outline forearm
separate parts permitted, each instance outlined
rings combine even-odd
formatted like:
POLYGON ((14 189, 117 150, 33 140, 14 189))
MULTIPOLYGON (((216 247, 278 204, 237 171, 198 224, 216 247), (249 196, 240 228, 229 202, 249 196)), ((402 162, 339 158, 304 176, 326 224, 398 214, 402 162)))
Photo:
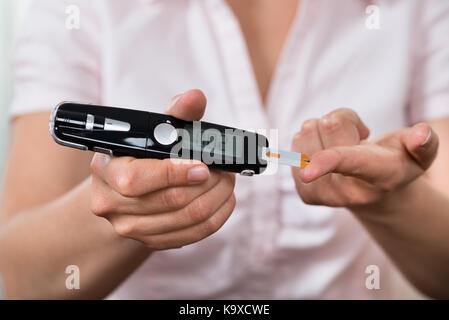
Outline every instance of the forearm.
POLYGON ((6 291, 7 298, 103 298, 116 287, 149 256, 150 252, 144 245, 139 242, 118 236, 107 221, 94 215, 90 211, 90 184, 87 180, 66 195, 48 204, 19 213, 0 226, 0 271, 6 291), (68 265, 77 265, 80 270, 80 290, 67 290, 65 281, 68 276, 65 271, 68 265))
POLYGON ((391 195, 384 201, 371 207, 353 208, 352 210, 362 223, 402 271, 415 286, 429 296, 449 298, 449 197, 435 189, 425 177, 421 177, 399 191, 391 195))

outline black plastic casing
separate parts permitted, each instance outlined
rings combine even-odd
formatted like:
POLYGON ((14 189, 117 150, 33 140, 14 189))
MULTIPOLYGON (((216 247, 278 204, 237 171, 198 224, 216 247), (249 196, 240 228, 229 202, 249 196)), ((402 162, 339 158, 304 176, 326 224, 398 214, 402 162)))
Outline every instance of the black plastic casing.
POLYGON ((262 173, 267 168, 267 162, 261 159, 262 147, 268 147, 268 140, 264 135, 206 122, 200 122, 201 130, 214 129, 225 135, 226 130, 236 130, 244 135, 244 157, 238 158, 221 155, 215 155, 216 161, 205 160, 203 152, 194 151, 190 148, 186 149, 182 143, 182 136, 178 136, 177 141, 170 145, 165 145, 158 143, 154 136, 154 130, 160 123, 169 123, 177 129, 184 129, 193 126, 193 122, 181 120, 174 117, 162 114, 130 109, 69 102, 60 103, 54 110, 50 120, 50 132, 55 141, 62 145, 83 150, 88 150, 106 153, 112 156, 131 156, 137 158, 153 158, 157 159, 176 158, 196 159, 204 162, 211 168, 249 175, 262 173), (56 120, 60 114, 77 114, 83 117, 88 114, 100 117, 114 119, 128 123, 132 126, 129 131, 86 130, 78 126, 56 120), (249 141, 255 142, 257 146, 249 146, 249 141), (175 144, 182 147, 173 148, 175 144), (177 149, 177 153, 172 150, 177 149))

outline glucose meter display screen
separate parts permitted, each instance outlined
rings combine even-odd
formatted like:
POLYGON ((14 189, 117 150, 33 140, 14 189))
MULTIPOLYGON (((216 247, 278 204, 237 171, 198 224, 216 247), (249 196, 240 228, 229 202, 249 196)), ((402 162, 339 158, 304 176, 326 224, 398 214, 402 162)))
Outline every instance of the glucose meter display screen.
POLYGON ((191 126, 186 126, 181 134, 183 137, 183 147, 194 151, 205 152, 216 155, 239 158, 244 155, 244 144, 245 138, 242 134, 234 133, 232 129, 227 132, 222 132, 219 130, 211 128, 204 130, 191 126))

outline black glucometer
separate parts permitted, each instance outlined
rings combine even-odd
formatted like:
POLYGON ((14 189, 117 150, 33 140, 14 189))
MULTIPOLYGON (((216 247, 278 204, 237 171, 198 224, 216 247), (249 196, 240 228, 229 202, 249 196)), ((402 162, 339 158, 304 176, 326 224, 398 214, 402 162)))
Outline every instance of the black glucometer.
POLYGON ((50 132, 55 141, 61 145, 84 150, 89 150, 108 154, 112 156, 130 156, 138 158, 150 158, 161 159, 172 158, 195 159, 203 162, 212 168, 238 173, 249 176, 262 173, 267 168, 267 163, 262 156, 263 151, 268 147, 268 141, 265 136, 252 132, 201 121, 184 121, 171 116, 157 113, 128 109, 69 102, 65 102, 58 105, 52 113, 50 120, 50 132))

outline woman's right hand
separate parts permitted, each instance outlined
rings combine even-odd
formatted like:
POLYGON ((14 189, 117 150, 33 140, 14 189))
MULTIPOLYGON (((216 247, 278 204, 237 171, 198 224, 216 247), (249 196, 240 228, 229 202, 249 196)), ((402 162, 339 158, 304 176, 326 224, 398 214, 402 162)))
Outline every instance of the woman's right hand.
MULTIPOLYGON (((235 175, 227 172, 210 171, 206 165, 198 161, 167 159, 163 160, 151 159, 137 159, 129 157, 111 157, 101 154, 95 154, 91 164, 92 182, 91 211, 96 215, 107 219, 119 235, 137 240, 154 250, 177 248, 196 242, 216 232, 226 221, 235 207, 234 187, 235 183, 235 175)), ((204 113, 206 103, 206 99, 201 91, 191 90, 172 99, 167 114, 186 120, 200 120, 204 113)))

